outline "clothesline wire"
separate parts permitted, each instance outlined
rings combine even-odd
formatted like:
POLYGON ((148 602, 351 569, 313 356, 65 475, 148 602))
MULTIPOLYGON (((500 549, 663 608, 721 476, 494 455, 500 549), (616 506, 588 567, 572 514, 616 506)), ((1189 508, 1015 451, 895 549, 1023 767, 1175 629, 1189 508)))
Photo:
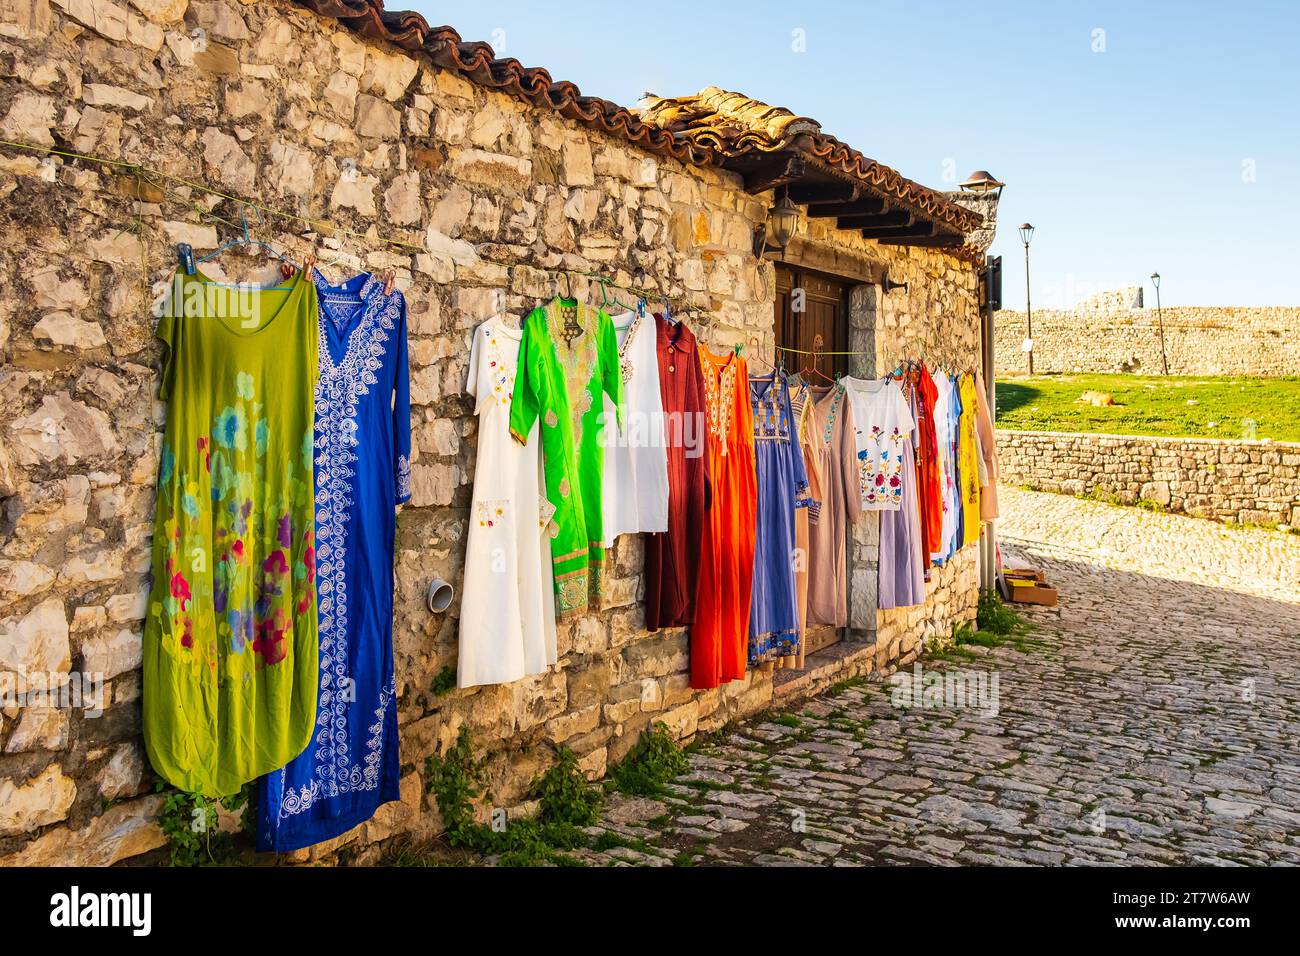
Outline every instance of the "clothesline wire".
MULTIPOLYGON (((315 232, 343 235, 372 242, 379 242, 427 252, 427 247, 391 237, 358 232, 340 227, 328 220, 311 218, 291 213, 215 189, 198 182, 174 175, 140 164, 72 151, 4 140, 0 140, 2 146, 101 164, 108 167, 121 169, 141 180, 162 189, 159 180, 165 180, 254 209, 262 213, 306 224, 315 232)), ((199 214, 230 225, 236 225, 213 212, 190 205, 199 214)), ((174 201, 182 202, 181 197, 169 196, 174 201)), ((136 199, 140 202, 138 189, 136 199)))
MULTIPOLYGON (((822 350, 809 351, 778 345, 774 345, 775 349, 782 352, 804 355, 816 356, 833 355, 874 355, 874 351, 866 350, 850 350, 846 351, 822 350)), ((895 371, 901 370, 908 361, 921 361, 917 359, 904 359, 894 365, 893 370, 886 377, 892 376, 895 371)), ((968 368, 962 372, 973 374, 973 370, 968 368)), ((939 368, 944 367, 940 364, 939 368)))
MULTIPOLYGON (((395 238, 359 232, 340 227, 325 219, 312 219, 229 194, 192 180, 167 173, 142 164, 107 158, 91 154, 0 139, 0 146, 95 163, 108 167, 125 170, 129 174, 162 190, 174 201, 183 202, 182 198, 171 195, 158 181, 165 180, 235 203, 262 213, 305 224, 314 232, 335 234, 427 252, 427 247, 395 238)), ((621 289, 649 302, 654 297, 669 304, 685 302, 687 313, 716 318, 715 312, 691 305, 687 295, 669 295, 665 289, 650 289, 634 286, 621 289)), ((554 278, 563 275, 579 275, 608 286, 613 283, 612 278, 592 271, 539 269, 554 278)), ((860 355, 875 354, 864 350, 823 350, 809 351, 774 345, 775 350, 802 355, 860 355)), ((187 203, 197 215, 234 227, 236 223, 210 210, 205 210, 193 203, 187 203)), ((138 187, 135 201, 141 201, 138 187)), ((643 268, 640 275, 650 278, 643 268)))
MULTIPOLYGON (((648 303, 657 300, 671 303, 687 303, 686 312, 712 316, 714 312, 693 306, 689 297, 684 294, 671 295, 666 293, 666 289, 642 287, 635 285, 621 286, 613 277, 592 271, 537 268, 537 271, 543 272, 554 280, 562 276, 579 276, 594 280, 600 284, 615 291, 623 291, 643 299, 648 303)), ((648 273, 639 269, 640 274, 649 279, 648 273)))
POLYGON ((810 351, 775 345, 774 348, 780 351, 797 354, 818 356, 823 355, 866 355, 875 353, 865 350, 836 351, 832 350, 818 350, 810 351))
MULTIPOLYGON (((163 172, 145 165, 76 151, 0 139, 0 146, 98 164, 120 170, 163 191, 170 200, 188 205, 196 215, 234 228, 242 225, 173 194, 163 183, 170 182, 231 202, 261 213, 304 224, 312 231, 332 235, 341 235, 373 242, 379 242, 424 252, 428 251, 426 246, 383 235, 376 235, 343 228, 326 219, 316 219, 292 213, 222 191, 193 180, 163 172)), ((714 313, 691 305, 687 296, 666 294, 666 290, 629 286, 624 291, 649 301, 656 298, 670 304, 685 303, 688 312, 712 317, 714 313)), ((589 271, 540 269, 554 278, 564 274, 579 275, 598 281, 604 286, 614 285, 612 277, 589 271)), ((135 200, 142 201, 137 187, 135 200)), ((641 275, 649 276, 644 270, 640 270, 641 275)))

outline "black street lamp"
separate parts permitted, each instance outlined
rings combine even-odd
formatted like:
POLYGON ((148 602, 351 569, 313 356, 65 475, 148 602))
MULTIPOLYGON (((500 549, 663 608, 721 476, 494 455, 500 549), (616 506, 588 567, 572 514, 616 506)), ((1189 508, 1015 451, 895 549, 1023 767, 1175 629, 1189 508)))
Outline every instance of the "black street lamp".
POLYGON ((1028 372, 1031 376, 1034 372, 1033 353, 1032 310, 1030 295, 1030 281, 1029 248, 1035 229, 1030 223, 1023 223, 1019 228, 1020 236, 1024 245, 1025 255, 1026 301, 1027 326, 1026 337, 1028 361, 1028 372))
POLYGON ((1158 272, 1153 272, 1151 279, 1154 285, 1157 298, 1157 304, 1158 326, 1162 357, 1162 369, 1164 376, 1169 374, 1162 314, 1160 291, 1160 285, 1161 277, 1158 272))

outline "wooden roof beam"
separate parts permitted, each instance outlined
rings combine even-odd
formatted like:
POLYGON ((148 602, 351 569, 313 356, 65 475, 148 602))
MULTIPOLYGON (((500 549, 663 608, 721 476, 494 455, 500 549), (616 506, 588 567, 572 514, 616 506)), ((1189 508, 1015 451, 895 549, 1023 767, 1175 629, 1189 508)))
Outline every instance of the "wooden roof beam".
POLYGON ((862 235, 869 239, 928 237, 934 235, 935 229, 934 223, 927 221, 923 221, 907 225, 872 227, 862 229, 862 235))
POLYGON ((835 217, 851 215, 868 215, 882 213, 885 209, 885 203, 883 199, 872 197, 862 197, 849 202, 834 204, 812 205, 807 208, 807 215, 814 218, 821 217, 835 217))
POLYGON ((945 248, 961 247, 964 243, 964 238, 959 235, 947 233, 932 236, 912 237, 884 237, 877 240, 883 245, 908 245, 920 247, 945 248))
POLYGON ((805 175, 806 165, 802 156, 792 155, 777 158, 775 162, 761 166, 744 174, 744 190, 752 194, 766 191, 799 180, 805 175))
POLYGON ((907 226, 913 224, 913 218, 911 214, 903 211, 892 211, 873 215, 862 215, 840 216, 837 221, 837 228, 842 229, 907 226))
POLYGON ((860 196, 860 187, 846 183, 802 183, 790 185, 787 193, 791 201, 803 205, 815 205, 851 202, 860 196))

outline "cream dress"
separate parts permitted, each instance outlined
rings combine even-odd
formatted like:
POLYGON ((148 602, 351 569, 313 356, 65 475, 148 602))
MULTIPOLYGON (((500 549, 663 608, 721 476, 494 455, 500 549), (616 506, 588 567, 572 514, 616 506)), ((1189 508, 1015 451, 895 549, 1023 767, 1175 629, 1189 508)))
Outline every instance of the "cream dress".
POLYGON ((474 489, 470 515, 460 618, 458 687, 509 682, 544 671, 557 660, 556 631, 549 540, 554 508, 542 495, 540 443, 536 424, 522 447, 509 436, 509 417, 522 332, 497 316, 482 323, 474 332, 466 391, 475 398, 479 427, 474 489))

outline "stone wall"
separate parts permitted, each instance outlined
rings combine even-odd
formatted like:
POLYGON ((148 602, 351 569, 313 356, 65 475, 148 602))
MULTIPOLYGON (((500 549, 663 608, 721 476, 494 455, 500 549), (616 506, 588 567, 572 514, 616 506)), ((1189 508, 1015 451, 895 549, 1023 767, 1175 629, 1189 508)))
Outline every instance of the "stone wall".
POLYGON ((1282 524, 1300 528, 1300 444, 1202 439, 1157 438, 998 429, 997 436, 1001 479, 1006 483, 1071 494, 1097 494, 1130 503, 1142 501, 1187 514, 1255 524, 1282 524))
MULTIPOLYGON (((623 757, 645 726, 662 719, 679 739, 768 706, 775 697, 772 672, 705 693, 688 688, 688 633, 643 631, 641 543, 626 536, 616 545, 605 607, 559 628, 559 667, 509 685, 437 693, 434 679, 457 661, 458 607, 434 616, 422 604, 429 578, 460 582, 476 445, 476 420, 463 393, 471 330, 494 311, 521 315, 554 293, 550 270, 599 271, 626 287, 639 269, 699 307, 689 320, 714 347, 756 337, 770 358, 775 268, 753 255, 752 236, 772 197, 746 195, 735 175, 661 159, 396 51, 363 42, 335 23, 282 2, 242 3, 216 0, 14 0, 0 7, 0 137, 141 163, 309 219, 268 218, 260 235, 300 258, 319 236, 348 267, 395 268, 409 306, 414 497, 398 518, 395 648, 404 798, 340 840, 293 856, 324 859, 344 845, 364 860, 392 835, 428 836, 440 828, 422 783, 424 760, 469 727, 488 758, 495 801, 515 805, 560 742, 571 748, 592 777, 623 757)), ((7 696, 0 720, 0 865, 57 861, 110 863, 159 847, 158 806, 140 737, 140 647, 150 559, 154 477, 164 408, 155 400, 158 356, 149 304, 170 273, 177 240, 210 251, 233 230, 202 212, 238 221, 235 205, 173 181, 147 189, 103 166, 2 148, 0 152, 0 277, 9 293, 0 300, 0 499, 0 688, 7 696), (104 675, 103 711, 12 706, 13 685, 25 675, 50 674, 62 685, 84 672, 104 675)), ((859 370, 869 375, 913 339, 958 365, 974 362, 978 340, 973 266, 940 251, 882 247, 814 220, 788 252, 862 280, 854 337, 873 353, 859 370), (910 288, 883 296, 866 280, 884 265, 910 288)), ((937 576, 925 608, 878 621, 874 612, 873 521, 860 529, 854 566, 855 654, 830 655, 794 686, 815 690, 835 676, 911 660, 919 633, 940 632, 975 614, 974 548, 937 576)))
MULTIPOLYGON (((1300 375, 1300 307, 1231 308, 1164 308, 1165 348, 1170 374, 1288 376, 1300 375)), ((1035 373, 1080 372, 1162 374, 1160 337, 1156 309, 1106 309, 1084 308, 1067 311, 1033 311, 1035 373)), ((1026 317, 1023 311, 1003 310, 995 314, 995 361, 999 374, 1027 371, 1027 358, 1021 347, 1025 337, 1026 317)))

